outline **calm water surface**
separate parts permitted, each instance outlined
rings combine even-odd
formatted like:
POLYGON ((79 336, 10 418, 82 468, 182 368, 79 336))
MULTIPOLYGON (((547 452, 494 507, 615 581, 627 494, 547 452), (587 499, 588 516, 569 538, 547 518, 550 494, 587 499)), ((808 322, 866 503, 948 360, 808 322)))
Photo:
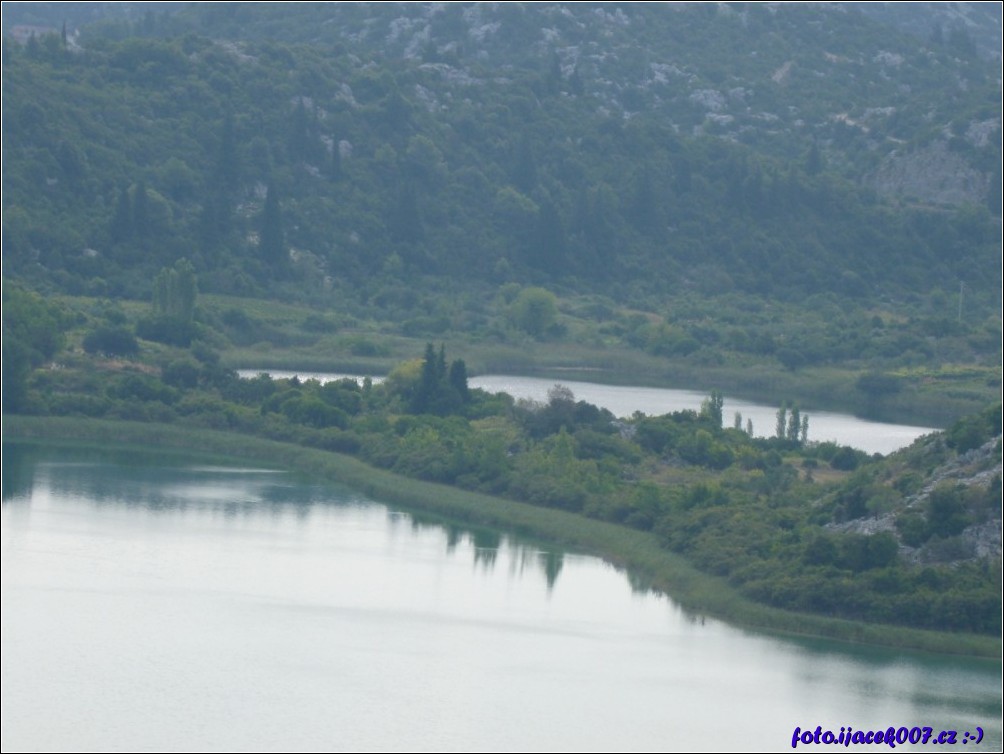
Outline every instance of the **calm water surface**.
MULTIPOLYGON (((585 382, 515 376, 485 375, 469 379, 470 386, 493 392, 506 392, 514 397, 546 402, 548 392, 557 382, 570 388, 576 398, 610 410, 616 417, 628 417, 638 410, 652 417, 683 410, 698 410, 707 394, 698 391, 630 386, 616 386, 585 382)), ((809 410, 809 439, 815 441, 833 441, 872 453, 887 454, 909 445, 918 438, 935 430, 931 428, 869 421, 845 414, 809 410)), ((731 427, 736 412, 742 413, 744 430, 747 419, 752 420, 755 436, 773 436, 775 431, 777 406, 772 407, 726 396, 723 407, 724 425, 731 427)), ((347 377, 362 379, 355 375, 267 370, 275 378, 298 376, 302 379, 317 379, 322 382, 347 377)), ((239 370, 241 376, 252 377, 265 370, 239 370)))
POLYGON ((491 532, 431 524, 342 488, 314 484, 270 470, 221 468, 132 453, 44 448, 4 444, 2 531, 2 745, 4 750, 74 749, 455 750, 789 750, 793 728, 930 726, 987 732, 979 751, 1000 748, 1001 664, 764 636, 686 614, 665 596, 635 591, 626 575, 595 558, 572 554, 491 532))

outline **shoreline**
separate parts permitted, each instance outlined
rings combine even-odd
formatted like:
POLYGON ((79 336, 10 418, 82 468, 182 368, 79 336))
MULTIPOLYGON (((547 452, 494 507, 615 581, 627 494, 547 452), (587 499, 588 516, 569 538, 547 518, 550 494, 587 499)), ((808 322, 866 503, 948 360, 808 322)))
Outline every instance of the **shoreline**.
MULTIPOLYGON (((859 371, 835 368, 806 368, 795 372, 775 369, 762 365, 695 367, 671 362, 658 363, 655 358, 642 354, 622 353, 623 362, 613 367, 610 354, 597 353, 593 359, 542 363, 531 354, 515 362, 481 353, 458 344, 453 347, 467 361, 469 376, 490 375, 562 380, 582 377, 591 382, 612 386, 632 386, 701 392, 719 389, 735 399, 767 405, 779 405, 790 400, 806 410, 842 413, 864 420, 944 429, 965 414, 980 410, 987 402, 975 396, 962 397, 945 392, 921 393, 913 386, 879 404, 868 403, 854 387, 859 371)), ((245 351, 223 355, 222 363, 235 370, 255 370, 385 375, 401 360, 393 358, 321 358, 284 349, 278 349, 252 357, 245 351)))
POLYGON ((1000 661, 1002 641, 998 637, 930 631, 789 612, 747 600, 720 579, 698 571, 682 557, 661 547, 653 534, 560 511, 404 477, 372 467, 350 456, 234 433, 169 425, 59 417, 3 416, 3 439, 10 440, 97 444, 106 446, 139 444, 191 454, 205 453, 217 458, 259 462, 352 487, 379 502, 401 506, 406 510, 439 516, 468 525, 491 527, 507 533, 543 540, 605 559, 617 568, 628 569, 654 589, 664 593, 686 611, 723 620, 736 627, 796 637, 806 637, 1000 661))
POLYGON ((661 547, 655 535, 553 509, 541 507, 405 477, 368 466, 352 457, 239 434, 166 425, 56 417, 4 416, 3 439, 108 446, 146 445, 189 454, 205 453, 217 458, 257 462, 348 486, 378 501, 476 526, 488 526, 521 536, 536 538, 599 557, 619 568, 629 569, 690 612, 721 619, 741 629, 947 655, 1000 660, 1002 640, 993 637, 936 632, 787 611, 747 600, 721 579, 698 571, 679 555, 661 547))

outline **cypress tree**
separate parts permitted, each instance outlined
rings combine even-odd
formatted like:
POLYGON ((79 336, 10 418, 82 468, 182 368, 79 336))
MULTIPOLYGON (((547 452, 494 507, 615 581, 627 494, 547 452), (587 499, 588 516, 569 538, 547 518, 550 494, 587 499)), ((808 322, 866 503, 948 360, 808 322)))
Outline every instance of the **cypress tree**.
POLYGON ((467 371, 465 362, 458 358, 451 363, 449 374, 449 383, 460 397, 463 403, 467 403, 470 399, 467 371))
POLYGON ((281 267, 286 262, 286 252, 280 205, 277 192, 273 184, 268 185, 262 216, 259 246, 262 257, 266 262, 274 267, 281 267))
POLYGON ((110 232, 112 243, 120 243, 129 239, 133 232, 133 212, 131 199, 127 188, 121 188, 119 194, 115 211, 111 221, 110 232))
POLYGON ((133 234, 144 246, 147 239, 149 227, 149 219, 148 198, 145 183, 141 181, 136 187, 132 203, 132 226, 133 234))

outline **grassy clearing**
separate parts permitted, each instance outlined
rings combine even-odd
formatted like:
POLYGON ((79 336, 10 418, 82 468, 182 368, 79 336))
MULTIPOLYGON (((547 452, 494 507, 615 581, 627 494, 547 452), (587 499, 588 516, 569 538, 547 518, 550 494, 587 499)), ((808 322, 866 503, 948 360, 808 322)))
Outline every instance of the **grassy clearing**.
POLYGON ((8 438, 151 446, 255 462, 292 470, 348 485, 373 498, 474 526, 485 526, 599 555, 617 565, 631 570, 635 580, 667 593, 691 613, 718 617, 740 626, 781 633, 997 659, 1001 654, 1000 638, 924 631, 797 614, 762 606, 742 598, 723 581, 696 571, 682 558, 660 547, 654 535, 561 512, 402 477, 370 467, 351 457, 246 436, 172 426, 71 418, 6 416, 3 425, 4 436, 8 438))

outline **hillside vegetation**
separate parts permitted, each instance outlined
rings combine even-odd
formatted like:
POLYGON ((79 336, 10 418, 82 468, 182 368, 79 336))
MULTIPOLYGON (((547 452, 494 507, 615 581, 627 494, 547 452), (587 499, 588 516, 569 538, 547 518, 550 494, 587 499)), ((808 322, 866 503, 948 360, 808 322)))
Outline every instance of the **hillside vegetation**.
POLYGON ((309 306, 297 335, 280 334, 239 302, 218 311, 233 347, 262 346, 237 358, 262 364, 264 348, 294 348, 312 361, 386 355, 388 337, 444 340, 515 356, 539 342, 572 344, 582 365, 628 362, 643 380, 723 386, 750 395, 818 401, 876 416, 945 424, 991 400, 1000 389, 1000 61, 980 58, 961 25, 921 41, 847 7, 386 4, 116 6, 60 33, 60 19, 80 9, 32 3, 7 16, 53 29, 4 46, 3 275, 36 290, 147 302, 158 271, 188 259, 202 292, 309 306), (542 319, 520 315, 521 296, 535 288, 556 295, 556 312, 542 319))
POLYGON ((1000 633, 1001 149, 1000 58, 985 54, 999 7, 917 5, 909 20, 891 6, 772 4, 154 4, 23 4, 3 9, 3 407, 5 414, 74 417, 83 435, 101 419, 175 426, 174 433, 211 428, 344 454, 401 476, 573 513, 641 532, 747 600, 815 616, 988 635, 1000 633), (592 379, 699 387, 709 398, 689 412, 618 419, 559 388, 540 406, 468 389, 468 371, 553 372, 588 368, 592 379), (948 428, 885 460, 812 439, 808 409, 838 409, 948 428), (383 384, 237 378, 238 366, 339 369, 388 374, 383 384), (767 440, 721 412, 723 390, 780 405, 777 432, 767 440))
MULTIPOLYGON (((84 437, 94 418, 176 425, 180 429, 224 430, 354 456, 365 463, 403 476, 556 509, 650 533, 698 570, 723 580, 744 599, 795 612, 919 628, 995 635, 1000 632, 1001 404, 883 459, 828 442, 812 442, 810 416, 792 405, 780 408, 773 438, 757 438, 738 415, 727 427, 720 393, 713 391, 699 407, 662 416, 636 415, 619 419, 556 385, 542 404, 468 388, 466 363, 427 343, 424 356, 400 363, 382 383, 239 377, 219 364, 219 354, 200 340, 187 347, 136 339, 125 325, 103 325, 82 336, 82 353, 71 345, 82 335, 73 325, 88 315, 50 308, 31 294, 11 292, 5 304, 8 328, 4 336, 5 411, 77 417, 84 437), (58 360, 59 368, 30 371, 31 359, 46 359, 30 342, 58 360)), ((183 268, 164 284, 183 290, 183 268)))
MULTIPOLYGON (((413 278, 449 278, 465 290, 515 281, 595 292, 654 308, 668 295, 740 292, 798 301, 814 294, 902 304, 935 288, 952 297, 963 283, 970 314, 989 315, 998 284, 1000 97, 995 66, 950 43, 921 45, 855 13, 807 6, 631 6, 318 4, 292 7, 227 4, 84 28, 64 45, 56 34, 4 46, 5 260, 9 273, 79 292, 146 298, 151 276, 183 255, 194 263, 205 291, 291 296, 320 303, 348 298, 396 304, 413 278), (909 164, 916 158, 932 172, 925 181, 909 164), (970 187, 937 197, 935 185, 970 187)), ((950 302, 939 314, 952 320, 950 302)))

